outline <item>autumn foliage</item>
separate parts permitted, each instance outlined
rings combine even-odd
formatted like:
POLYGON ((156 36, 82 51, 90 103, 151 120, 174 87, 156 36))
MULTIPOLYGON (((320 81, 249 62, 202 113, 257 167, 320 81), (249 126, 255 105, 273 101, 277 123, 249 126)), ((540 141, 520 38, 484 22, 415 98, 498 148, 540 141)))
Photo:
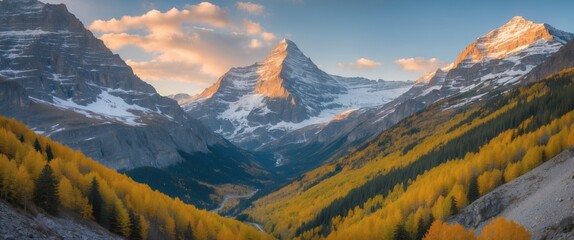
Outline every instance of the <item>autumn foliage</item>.
MULTIPOLYGON (((446 108, 445 104, 457 100, 445 99, 402 121, 394 127, 384 132, 369 144, 357 149, 353 153, 307 173, 280 190, 257 200, 245 213, 258 222, 265 223, 265 229, 280 238, 313 239, 393 239, 399 226, 410 234, 411 238, 420 236, 430 218, 444 219, 500 185, 513 180, 574 145, 574 71, 567 71, 544 80, 498 95, 487 102, 478 102, 454 110, 446 108)), ((498 230, 492 234, 504 234, 498 230)), ((458 227, 452 231, 463 231, 458 227)))
POLYGON ((92 219, 113 232, 130 239, 269 239, 270 237, 252 227, 235 220, 221 217, 216 214, 201 210, 153 190, 147 185, 136 183, 128 177, 104 166, 67 147, 42 136, 36 134, 20 122, 0 117, 0 198, 16 205, 20 205, 26 210, 33 206, 41 208, 48 213, 56 215, 59 210, 71 211, 88 219, 92 219))
POLYGON ((452 225, 439 220, 435 221, 423 239, 426 240, 442 240, 446 239, 455 240, 526 240, 530 239, 531 234, 523 227, 511 221, 507 221, 503 216, 490 221, 483 229, 477 237, 472 230, 467 230, 462 226, 458 224, 452 225))

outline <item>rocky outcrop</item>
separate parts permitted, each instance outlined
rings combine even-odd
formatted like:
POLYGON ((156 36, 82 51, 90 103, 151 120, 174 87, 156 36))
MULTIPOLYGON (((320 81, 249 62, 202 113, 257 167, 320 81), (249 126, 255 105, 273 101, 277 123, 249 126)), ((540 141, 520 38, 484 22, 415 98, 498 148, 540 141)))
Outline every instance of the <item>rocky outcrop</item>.
POLYGON ((30 213, 26 213, 19 209, 13 207, 1 200, 0 201, 0 239, 8 240, 25 239, 90 239, 99 240, 116 239, 118 240, 122 238, 109 232, 101 227, 97 223, 83 219, 79 216, 73 216, 68 214, 62 213, 60 217, 53 217, 40 214, 34 216, 30 213))
POLYGON ((4 108, 7 109, 8 107, 12 108, 12 111, 16 111, 27 108, 31 104, 25 89, 21 85, 14 81, 10 81, 0 78, 0 108, 4 108))
POLYGON ((574 213, 572 209, 574 202, 574 165, 574 150, 566 150, 533 170, 508 183, 500 186, 475 201, 460 211, 460 213, 449 218, 448 222, 461 224, 467 228, 473 228, 478 232, 493 218, 501 216, 522 225, 532 233, 532 239, 573 239, 574 213))
POLYGON ((565 69, 574 68, 574 41, 570 41, 569 43, 562 47, 559 51, 548 58, 543 63, 536 67, 523 78, 522 80, 525 84, 533 82, 548 76, 559 72, 565 69))

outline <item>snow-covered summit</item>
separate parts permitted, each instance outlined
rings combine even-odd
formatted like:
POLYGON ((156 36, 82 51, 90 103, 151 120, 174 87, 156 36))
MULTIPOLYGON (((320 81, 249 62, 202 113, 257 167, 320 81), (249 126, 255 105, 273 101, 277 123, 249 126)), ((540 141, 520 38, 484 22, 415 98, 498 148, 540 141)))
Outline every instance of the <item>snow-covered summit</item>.
POLYGON ((574 34, 558 30, 547 24, 530 21, 520 16, 516 16, 503 25, 478 38, 467 46, 458 56, 454 63, 443 69, 430 73, 418 80, 416 86, 424 96, 434 90, 441 90, 441 96, 445 97, 450 95, 474 90, 484 93, 492 89, 496 89, 501 86, 517 83, 519 79, 545 60, 549 56, 557 51, 568 42, 574 39, 574 34))
POLYGON ((51 105, 58 108, 76 112, 99 121, 119 123, 130 125, 144 125, 152 119, 159 118, 166 120, 183 119, 185 115, 176 104, 159 96, 153 87, 136 77, 132 70, 119 56, 114 54, 98 39, 93 36, 73 14, 69 13, 65 5, 46 4, 33 0, 0 0, 0 77, 16 81, 25 88, 34 102, 51 105))
POLYGON ((454 63, 454 66, 467 66, 482 61, 493 59, 503 59, 528 48, 537 47, 537 51, 555 52, 565 43, 574 38, 573 34, 564 32, 556 29, 547 24, 539 23, 535 23, 520 16, 515 16, 509 22, 479 38, 469 45, 458 57, 454 63))
POLYGON ((355 108, 370 107, 381 105, 393 99, 408 89, 412 83, 381 81, 374 81, 362 78, 344 78, 328 74, 320 69, 290 40, 282 39, 262 62, 245 67, 233 68, 226 73, 213 85, 201 93, 189 99, 179 101, 186 111, 203 122, 228 139, 247 148, 256 148, 266 143, 282 136, 287 132, 313 124, 317 124, 329 122, 338 114, 355 108))

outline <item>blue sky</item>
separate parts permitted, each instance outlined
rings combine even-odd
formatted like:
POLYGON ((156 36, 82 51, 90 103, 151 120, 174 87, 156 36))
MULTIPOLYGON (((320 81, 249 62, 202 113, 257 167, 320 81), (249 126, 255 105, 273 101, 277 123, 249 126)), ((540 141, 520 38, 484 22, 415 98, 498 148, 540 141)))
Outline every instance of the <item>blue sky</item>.
MULTIPOLYGON (((191 46, 184 52, 193 55, 197 52, 196 60, 185 65, 198 74, 190 74, 185 77, 167 76, 163 79, 141 69, 153 62, 157 73, 161 73, 161 68, 167 65, 166 72, 176 75, 178 71, 188 69, 170 64, 158 64, 163 59, 174 59, 174 52, 168 53, 152 49, 150 45, 140 45, 123 43, 112 49, 126 59, 131 59, 139 76, 156 87, 161 94, 170 94, 178 92, 196 93, 213 83, 224 70, 233 66, 245 66, 261 60, 277 41, 285 37, 295 42, 301 50, 326 72, 344 76, 361 76, 373 79, 398 80, 414 80, 425 74, 424 70, 416 71, 405 71, 394 61, 407 58, 438 59, 435 61, 445 63, 452 62, 460 51, 473 40, 504 24, 514 16, 519 15, 535 22, 543 22, 565 31, 574 32, 574 2, 570 1, 371 1, 286 0, 246 1, 263 7, 262 11, 252 12, 238 9, 238 1, 222 0, 211 0, 211 4, 217 7, 228 21, 224 27, 215 24, 211 21, 192 21, 180 30, 194 33, 188 35, 206 39, 201 47, 195 48, 191 46), (248 34, 247 28, 239 27, 247 21, 258 24, 259 33, 248 34), (365 68, 357 67, 359 58, 369 59, 372 64, 365 68), (205 37, 200 29, 209 30, 221 35, 205 37), (275 38, 267 41, 261 37, 264 32, 272 34, 275 38), (257 44, 247 46, 255 39, 257 44), (205 64, 198 62, 205 58, 205 64), (237 31, 241 36, 236 38, 237 31)), ((97 20, 119 19, 123 16, 141 16, 155 8, 163 13, 173 8, 181 10, 200 5, 200 1, 100 0, 47 0, 51 3, 63 2, 87 27, 97 20)), ((92 29, 98 37, 111 32, 109 23, 106 27, 92 29)), ((149 29, 122 28, 127 34, 141 34, 149 29)), ((174 44, 153 45, 163 48, 174 44)))

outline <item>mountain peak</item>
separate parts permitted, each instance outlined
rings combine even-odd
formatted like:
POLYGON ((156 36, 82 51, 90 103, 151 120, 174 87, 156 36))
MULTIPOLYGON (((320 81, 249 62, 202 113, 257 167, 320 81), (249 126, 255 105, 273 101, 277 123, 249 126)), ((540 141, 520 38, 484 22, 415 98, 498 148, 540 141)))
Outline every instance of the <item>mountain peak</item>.
POLYGON ((511 23, 515 23, 528 22, 532 22, 526 19, 522 16, 515 16, 506 24, 511 23))
POLYGON ((290 97, 291 93, 285 88, 284 79, 281 73, 286 68, 292 68, 297 69, 301 67, 300 65, 314 65, 299 49, 295 43, 286 39, 282 39, 265 59, 257 71, 260 75, 260 81, 257 82, 256 92, 272 98, 279 98, 286 99, 290 97))
POLYGON ((281 63, 288 57, 300 57, 307 58, 301 51, 297 46, 295 43, 290 40, 286 39, 282 39, 275 47, 266 58, 264 62, 266 63, 279 61, 279 63, 281 63))
POLYGON ((574 38, 574 35, 553 28, 546 24, 530 21, 521 16, 515 16, 509 22, 479 38, 469 45, 458 57, 454 64, 456 66, 462 63, 468 63, 473 64, 488 59, 501 59, 527 48, 540 42, 556 41, 562 43, 574 38))

